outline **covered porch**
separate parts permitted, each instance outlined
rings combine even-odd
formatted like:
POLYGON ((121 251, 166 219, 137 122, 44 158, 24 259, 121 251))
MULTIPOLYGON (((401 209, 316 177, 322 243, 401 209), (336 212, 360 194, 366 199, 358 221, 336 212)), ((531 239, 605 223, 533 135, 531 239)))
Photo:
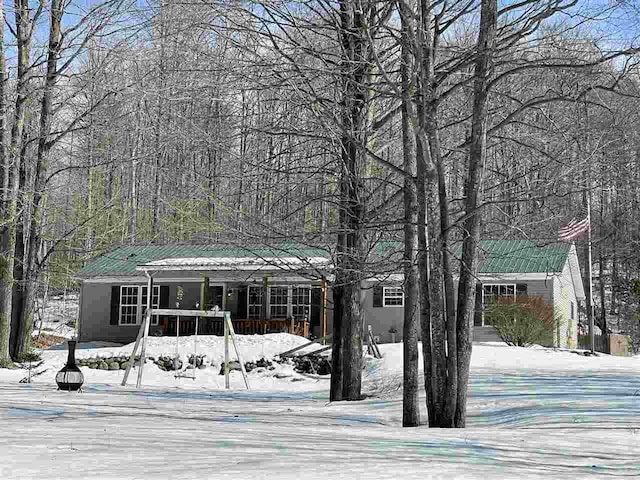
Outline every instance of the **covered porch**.
MULTIPOLYGON (((135 267, 150 277, 154 283, 165 284, 169 276, 174 276, 178 273, 185 275, 184 282, 173 280, 165 288, 166 298, 154 298, 154 308, 201 309, 207 311, 217 308, 230 313, 235 332, 241 334, 288 333, 307 337, 311 335, 322 336, 327 335, 327 303, 328 283, 326 277, 314 278, 298 264, 295 270, 283 268, 283 259, 277 259, 280 265, 275 265, 276 259, 262 259, 261 264, 256 264, 256 259, 251 259, 250 264, 244 263, 240 259, 230 262, 225 259, 200 259, 196 266, 189 259, 166 259, 135 267), (194 278, 193 272, 197 272, 198 279, 194 278)), ((200 335, 223 335, 223 318, 174 316, 163 315, 153 319, 150 334, 159 336, 192 335, 196 333, 200 335)))

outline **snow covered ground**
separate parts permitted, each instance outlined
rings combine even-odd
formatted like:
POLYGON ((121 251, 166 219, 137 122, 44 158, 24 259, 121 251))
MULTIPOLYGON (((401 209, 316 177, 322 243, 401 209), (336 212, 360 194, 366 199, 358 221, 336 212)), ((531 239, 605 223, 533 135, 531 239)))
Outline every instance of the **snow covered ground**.
MULTIPOLYGON (((188 356, 196 350, 198 355, 205 354, 208 366, 205 370, 196 369, 195 380, 188 378, 176 378, 175 372, 162 370, 149 360, 144 366, 143 385, 171 388, 224 389, 224 376, 218 374, 224 359, 224 338, 217 336, 198 336, 197 345, 194 345, 194 337, 181 337, 177 347, 175 337, 148 337, 147 355, 155 358, 166 355, 173 356, 177 353, 186 366, 188 356)), ((240 335, 236 337, 241 357, 244 362, 254 362, 261 358, 271 359, 276 355, 308 342, 306 338, 283 333, 262 335, 240 335)), ((251 389, 268 390, 307 390, 312 384, 316 388, 325 388, 326 380, 313 379, 295 372, 292 365, 274 364, 275 370, 257 369, 250 374, 251 389)), ((65 365, 67 358, 66 344, 56 346, 42 352, 43 365, 31 371, 37 375, 33 377, 32 383, 55 383, 55 374, 65 365)), ((75 359, 129 356, 133 348, 133 343, 123 346, 118 346, 104 342, 78 344, 75 359)), ((120 384, 125 371, 119 370, 114 371, 93 369, 81 367, 87 383, 110 384, 120 384)), ((28 375, 26 368, 17 370, 0 370, 0 381, 18 381, 28 375)), ((239 373, 230 375, 230 387, 235 388, 245 388, 243 379, 239 373)), ((137 368, 129 378, 129 384, 136 384, 137 368)), ((230 341, 230 359, 236 359, 233 343, 230 341)), ((193 372, 183 372, 193 376, 193 372)))
MULTIPOLYGON (((118 386, 123 372, 82 369, 88 379, 83 393, 58 392, 52 382, 54 372, 64 363, 65 351, 48 351, 42 355, 51 371, 35 378, 32 384, 17 384, 24 371, 0 370, 0 478, 114 479, 119 478, 181 479, 340 479, 519 478, 640 478, 640 358, 586 357, 570 352, 538 348, 523 349, 496 344, 474 345, 466 430, 401 429, 401 344, 382 345, 383 360, 367 359, 363 389, 369 396, 364 401, 329 403, 327 378, 311 378, 294 373, 288 366, 249 375, 253 391, 245 392, 239 372, 232 373, 232 391, 223 390, 223 377, 213 368, 197 371, 197 380, 177 379, 152 364, 146 364, 143 390, 118 386)), ((287 335, 238 337, 242 354, 249 360, 273 355, 304 340, 287 335)), ((198 349, 212 358, 220 358, 220 338, 202 339, 198 349)), ((78 350, 78 357, 124 352, 130 347, 78 350)), ((151 339, 150 352, 171 353, 169 339, 151 339)))
MULTIPOLYGON (((402 344, 381 345, 382 360, 367 357, 362 388, 368 398, 359 402, 328 402, 329 378, 294 373, 292 366, 275 364, 275 369, 257 369, 249 374, 252 390, 246 391, 239 371, 231 374, 231 391, 224 390, 224 377, 218 374, 224 348, 221 337, 199 337, 197 349, 213 366, 196 371, 196 379, 179 378, 149 362, 145 367, 142 390, 135 390, 136 368, 126 388, 119 385, 124 372, 82 368, 86 381, 83 394, 56 391, 54 375, 66 362, 67 350, 58 347, 42 352, 43 363, 29 385, 18 382, 28 375, 26 369, 0 370, 0 479, 272 479, 385 479, 540 478, 551 479, 640 477, 640 357, 586 357, 573 352, 536 347, 526 349, 497 344, 474 344, 468 406, 468 428, 459 430, 401 428, 402 344)), ((261 336, 237 336, 243 361, 269 358, 306 341, 284 333, 261 336)), ((56 299, 45 311, 46 323, 68 337, 74 332, 59 328, 75 315, 72 302, 56 299)), ((130 352, 132 345, 79 344, 76 358, 120 356, 130 352)), ((175 355, 175 338, 149 338, 148 355, 175 355)), ((193 339, 181 339, 177 352, 183 360, 194 350, 193 339)))

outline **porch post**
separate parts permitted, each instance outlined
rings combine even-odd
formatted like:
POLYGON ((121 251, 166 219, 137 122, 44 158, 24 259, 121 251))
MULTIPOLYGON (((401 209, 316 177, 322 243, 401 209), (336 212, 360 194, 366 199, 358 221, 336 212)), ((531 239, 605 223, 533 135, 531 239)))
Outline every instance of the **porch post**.
POLYGON ((261 316, 263 320, 268 319, 268 294, 270 282, 270 276, 265 274, 263 278, 262 295, 262 314, 261 316))
POLYGON ((327 281, 325 277, 321 278, 320 295, 320 335, 322 339, 322 345, 326 344, 326 338, 328 328, 327 321, 327 281))
MULTIPOLYGON (((209 276, 203 276, 202 278, 200 292, 200 310, 205 311, 207 310, 207 306, 209 301, 208 297, 209 291, 209 276)), ((201 319, 207 321, 211 321, 205 317, 201 317, 201 319)), ((197 334, 198 322, 196 319, 196 336, 197 334)), ((206 326, 202 328, 207 328, 206 326)))
POLYGON ((207 309, 209 288, 209 276, 203 276, 202 278, 200 292, 200 309, 205 310, 207 309))

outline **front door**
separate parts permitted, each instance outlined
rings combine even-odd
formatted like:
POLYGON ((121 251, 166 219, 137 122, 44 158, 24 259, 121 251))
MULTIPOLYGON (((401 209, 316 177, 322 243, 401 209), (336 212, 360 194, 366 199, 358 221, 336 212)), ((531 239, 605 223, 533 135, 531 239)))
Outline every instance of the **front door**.
POLYGON ((224 310, 225 306, 223 301, 224 287, 220 285, 213 285, 209 286, 208 293, 208 299, 207 310, 211 309, 217 305, 220 309, 224 310))

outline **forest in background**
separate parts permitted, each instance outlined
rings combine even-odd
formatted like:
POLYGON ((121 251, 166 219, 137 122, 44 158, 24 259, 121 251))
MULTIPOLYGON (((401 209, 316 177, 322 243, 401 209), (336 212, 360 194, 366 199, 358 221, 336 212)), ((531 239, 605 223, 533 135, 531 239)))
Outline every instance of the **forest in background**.
MULTIPOLYGON (((406 177, 420 178, 420 166, 408 162, 407 151, 417 156, 428 143, 437 165, 435 194, 447 200, 437 216, 426 216, 427 226, 449 218, 442 252, 452 251, 465 239, 466 223, 477 207, 480 238, 527 238, 555 244, 559 226, 584 213, 588 197, 591 203, 597 325, 624 330, 639 304, 631 286, 640 278, 640 136, 640 81, 635 47, 639 29, 635 2, 563 1, 497 2, 489 71, 485 76, 486 107, 477 117, 480 10, 493 2, 467 1, 186 1, 161 0, 147 3, 119 0, 94 3, 16 0, 4 3, 3 72, 0 112, 2 139, 2 272, 14 274, 0 278, 0 310, 12 303, 12 335, 29 323, 38 289, 47 284, 54 289, 74 287, 70 276, 87 260, 120 244, 182 242, 252 244, 289 240, 328 247, 336 257, 342 255, 335 239, 355 229, 347 222, 355 216, 364 253, 380 240, 405 240, 407 224, 422 225, 406 216, 406 177), (479 204, 470 211, 465 189, 476 124, 485 130, 486 144, 480 146, 479 204), (353 147, 352 196, 345 204, 345 145, 353 147), (427 126, 411 118, 432 118, 427 126)), ((584 240, 576 246, 586 255, 584 240)))

